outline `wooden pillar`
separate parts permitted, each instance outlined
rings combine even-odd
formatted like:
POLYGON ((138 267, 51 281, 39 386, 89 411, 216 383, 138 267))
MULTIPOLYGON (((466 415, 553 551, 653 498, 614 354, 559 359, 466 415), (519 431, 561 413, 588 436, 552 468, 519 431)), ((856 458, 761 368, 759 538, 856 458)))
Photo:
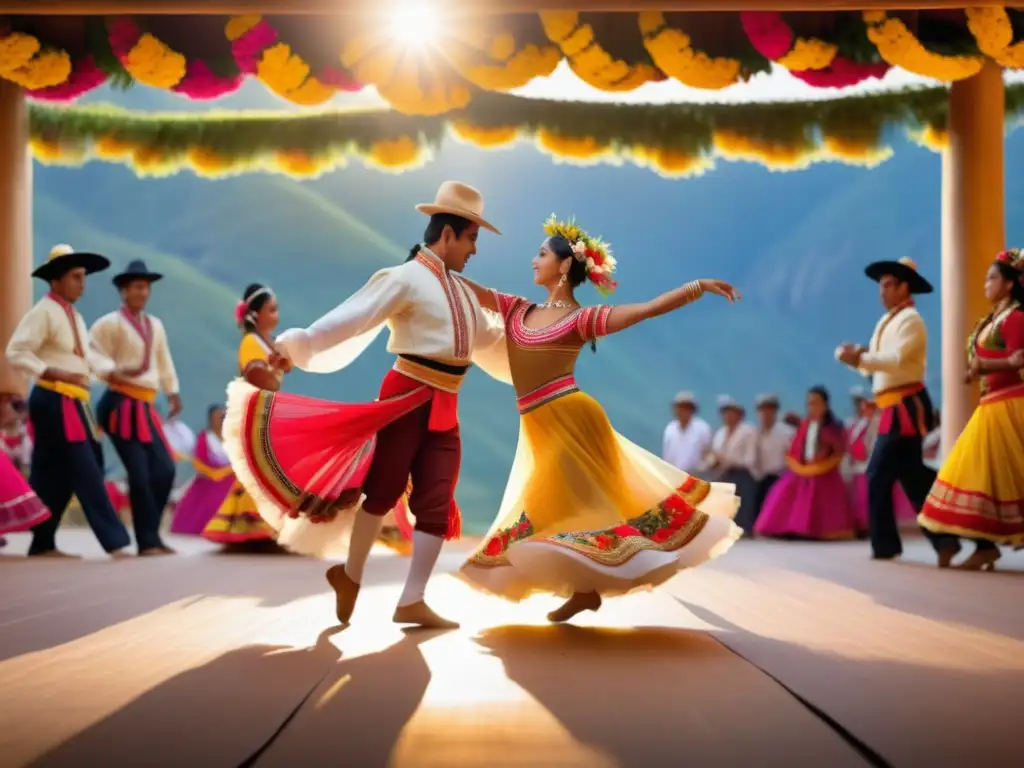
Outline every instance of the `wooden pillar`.
POLYGON ((25 395, 27 383, 22 376, 8 367, 2 353, 16 325, 32 303, 31 273, 32 269, 32 162, 29 150, 29 129, 27 105, 21 88, 0 77, 0 392, 25 395))
POLYGON ((1005 95, 1002 69, 990 62, 976 76, 954 83, 950 91, 948 145, 943 154, 942 179, 942 296, 942 454, 947 456, 979 400, 977 386, 966 386, 963 381, 966 370, 965 344, 972 327, 989 310, 983 291, 986 271, 996 254, 1005 247, 1004 148, 1005 95))

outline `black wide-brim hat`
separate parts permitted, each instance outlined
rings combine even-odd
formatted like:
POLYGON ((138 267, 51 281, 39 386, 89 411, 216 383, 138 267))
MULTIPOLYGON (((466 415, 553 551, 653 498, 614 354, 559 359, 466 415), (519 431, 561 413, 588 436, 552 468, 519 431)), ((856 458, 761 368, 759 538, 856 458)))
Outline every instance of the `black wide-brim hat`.
POLYGON ((866 276, 878 283, 884 276, 888 275, 908 284, 910 294, 928 294, 933 292, 933 285, 918 272, 916 263, 910 259, 905 257, 895 261, 879 261, 868 265, 865 270, 866 276))
POLYGON ((110 260, 99 254, 75 251, 71 246, 63 244, 54 247, 49 254, 46 262, 33 271, 32 276, 48 282, 59 279, 72 269, 84 268, 87 274, 97 273, 106 270, 110 265, 110 260))
POLYGON ((121 288, 126 284, 136 280, 143 280, 152 283, 162 279, 163 275, 159 273, 151 272, 142 260, 132 260, 127 266, 124 271, 114 276, 112 282, 116 287, 121 288))

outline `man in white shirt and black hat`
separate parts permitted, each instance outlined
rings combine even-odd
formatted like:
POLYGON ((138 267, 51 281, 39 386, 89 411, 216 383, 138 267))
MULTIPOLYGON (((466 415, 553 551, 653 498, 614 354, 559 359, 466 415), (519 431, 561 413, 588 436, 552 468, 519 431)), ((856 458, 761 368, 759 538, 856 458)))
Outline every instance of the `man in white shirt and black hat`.
POLYGON ((692 474, 699 470, 710 448, 713 436, 712 430, 708 423, 697 415, 698 405, 693 392, 678 392, 672 402, 675 418, 666 426, 663 436, 663 459, 684 472, 692 474))
POLYGON ((88 522, 104 550, 113 556, 122 556, 130 541, 127 531, 113 509, 104 484, 103 456, 97 427, 90 405, 90 388, 93 372, 88 358, 89 338, 85 321, 74 306, 84 293, 87 275, 106 270, 110 261, 97 253, 78 252, 68 245, 57 245, 50 253, 47 261, 32 274, 49 285, 50 291, 24 315, 6 347, 7 363, 36 382, 29 396, 29 416, 35 434, 29 482, 52 516, 34 528, 29 556, 68 557, 56 547, 56 532, 72 496, 77 497, 88 522))
POLYGON ((793 428, 779 419, 780 403, 778 397, 773 394, 763 394, 754 399, 759 421, 756 442, 756 457, 753 474, 757 484, 754 518, 755 522, 766 497, 774 484, 786 469, 786 457, 791 445, 795 432, 793 428))
MULTIPOLYGON (((921 509, 937 474, 923 463, 922 440, 933 429, 934 413, 932 402, 924 383, 926 370, 927 334, 925 324, 915 305, 914 296, 932 293, 933 287, 918 271, 915 263, 906 257, 895 261, 881 261, 870 264, 865 270, 866 275, 879 284, 880 297, 886 312, 877 323, 869 347, 846 343, 836 350, 836 359, 872 378, 873 397, 880 414, 878 434, 867 468, 870 536, 874 558, 884 560, 896 558, 903 552, 894 512, 893 488, 899 481, 916 511, 921 509)), ((943 539, 925 531, 938 551, 941 565, 950 563, 956 549, 947 547, 943 539)))
POLYGON ((754 478, 757 444, 757 429, 745 419, 745 410, 741 404, 729 395, 719 395, 717 402, 723 424, 714 435, 710 452, 705 465, 714 473, 716 481, 735 484, 741 503, 735 521, 749 536, 753 531, 756 515, 757 484, 754 478))
POLYGON ((107 383, 107 389, 97 405, 97 418, 114 446, 127 473, 132 518, 137 547, 141 556, 165 555, 174 553, 160 538, 160 523, 173 487, 175 474, 174 453, 167 439, 155 402, 160 390, 167 396, 170 419, 182 411, 178 380, 165 329, 160 319, 146 312, 152 286, 163 276, 148 269, 142 260, 134 260, 112 280, 122 299, 121 308, 102 317, 90 329, 90 351, 96 375, 107 383))

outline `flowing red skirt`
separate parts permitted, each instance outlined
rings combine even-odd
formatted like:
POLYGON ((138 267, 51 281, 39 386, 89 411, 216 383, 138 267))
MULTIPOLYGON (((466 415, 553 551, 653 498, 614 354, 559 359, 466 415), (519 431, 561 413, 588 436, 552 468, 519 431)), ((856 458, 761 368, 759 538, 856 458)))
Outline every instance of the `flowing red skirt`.
MULTIPOLYGON (((374 457, 377 433, 393 421, 432 400, 437 391, 400 375, 400 380, 389 375, 385 389, 395 394, 370 403, 338 403, 292 394, 259 390, 241 380, 234 381, 228 388, 228 412, 224 425, 225 445, 238 479, 254 499, 261 516, 279 531, 285 517, 296 517, 299 500, 312 495, 318 502, 329 503, 362 486, 374 457)), ((407 505, 399 503, 394 510, 398 527, 404 535, 411 536, 412 526, 407 517, 407 505)))

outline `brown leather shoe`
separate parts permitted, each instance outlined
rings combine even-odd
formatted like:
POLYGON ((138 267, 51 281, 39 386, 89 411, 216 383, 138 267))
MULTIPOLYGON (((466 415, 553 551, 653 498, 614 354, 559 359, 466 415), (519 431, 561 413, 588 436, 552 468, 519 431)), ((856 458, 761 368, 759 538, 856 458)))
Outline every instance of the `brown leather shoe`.
POLYGON ((345 571, 345 565, 334 565, 326 571, 325 575, 328 583, 336 593, 336 617, 340 624, 348 624, 352 615, 360 589, 360 585, 351 579, 345 571))
POLYGON ((586 593, 574 593, 562 606, 548 614, 547 619, 555 624, 567 621, 579 613, 586 610, 598 610, 603 603, 599 592, 588 592, 586 593))
POLYGON ((461 625, 437 615, 423 600, 409 605, 397 607, 393 616, 393 622, 401 624, 409 624, 428 629, 457 629, 461 625))
POLYGON ((954 567, 957 569, 971 571, 989 571, 994 570, 995 563, 1001 558, 1001 554, 998 549, 989 549, 987 550, 975 551, 962 563, 954 567))

